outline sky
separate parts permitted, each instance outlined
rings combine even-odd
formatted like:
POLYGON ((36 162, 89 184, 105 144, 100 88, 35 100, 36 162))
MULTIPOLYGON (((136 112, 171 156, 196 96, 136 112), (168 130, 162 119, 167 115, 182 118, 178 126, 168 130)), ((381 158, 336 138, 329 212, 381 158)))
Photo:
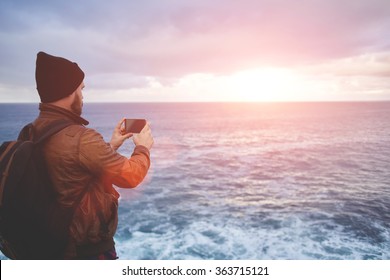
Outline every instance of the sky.
POLYGON ((0 102, 39 102, 35 81, 35 68, 36 54, 41 51, 77 62, 86 75, 85 79, 84 102, 136 102, 285 101, 347 101, 390 100, 390 0, 303 0, 297 1, 265 0, 242 0, 238 1, 222 0, 154 0, 132 1, 121 0, 99 1, 86 0, 82 1, 30 1, 0 0, 0 102))

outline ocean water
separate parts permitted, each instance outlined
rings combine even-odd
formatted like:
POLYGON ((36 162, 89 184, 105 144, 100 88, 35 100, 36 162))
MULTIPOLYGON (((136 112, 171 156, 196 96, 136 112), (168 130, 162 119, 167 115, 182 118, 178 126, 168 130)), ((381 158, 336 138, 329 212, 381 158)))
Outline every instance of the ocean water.
MULTIPOLYGON (((146 179, 138 188, 130 190, 120 189, 119 225, 115 238, 120 259, 364 259, 390 259, 390 102, 330 102, 326 103, 159 103, 85 104, 83 116, 90 121, 89 127, 96 129, 109 141, 114 126, 122 117, 145 118, 150 121, 155 142, 152 152, 152 166, 146 179)), ((0 141, 14 139, 23 125, 37 117, 37 104, 1 104, 0 109, 0 141)), ((134 145, 130 140, 121 147, 120 152, 126 156, 130 155, 134 145)))

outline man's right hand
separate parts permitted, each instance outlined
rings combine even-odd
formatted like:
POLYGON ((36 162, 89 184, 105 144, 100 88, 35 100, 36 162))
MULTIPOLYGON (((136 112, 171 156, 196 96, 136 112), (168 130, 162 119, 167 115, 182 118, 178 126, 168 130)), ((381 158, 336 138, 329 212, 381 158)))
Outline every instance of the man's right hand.
POLYGON ((148 122, 139 134, 133 134, 133 141, 136 146, 139 145, 140 145, 144 146, 150 150, 152 147, 154 143, 153 137, 151 131, 151 129, 149 124, 148 122))

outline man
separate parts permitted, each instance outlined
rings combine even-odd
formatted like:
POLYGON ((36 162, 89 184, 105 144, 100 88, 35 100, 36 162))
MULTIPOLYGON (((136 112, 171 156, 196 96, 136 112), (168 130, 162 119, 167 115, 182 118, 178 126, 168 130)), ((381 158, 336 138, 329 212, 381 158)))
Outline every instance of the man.
POLYGON ((77 201, 78 203, 69 230, 70 239, 64 255, 64 259, 117 259, 113 237, 117 228, 118 216, 118 192, 114 189, 113 184, 122 188, 133 188, 140 184, 145 177, 150 166, 150 150, 153 145, 153 137, 148 123, 139 134, 125 134, 122 127, 124 119, 119 122, 114 130, 110 143, 106 143, 101 135, 94 130, 85 127, 89 122, 81 117, 83 104, 84 73, 77 64, 66 59, 39 52, 36 61, 36 83, 41 102, 39 106, 40 114, 34 122, 34 132, 39 134, 45 126, 54 121, 61 119, 67 119, 74 123, 48 139, 43 148, 44 157, 59 201, 64 207, 70 207, 77 201), (132 135, 135 146, 134 151, 130 158, 124 157, 115 151, 132 135))

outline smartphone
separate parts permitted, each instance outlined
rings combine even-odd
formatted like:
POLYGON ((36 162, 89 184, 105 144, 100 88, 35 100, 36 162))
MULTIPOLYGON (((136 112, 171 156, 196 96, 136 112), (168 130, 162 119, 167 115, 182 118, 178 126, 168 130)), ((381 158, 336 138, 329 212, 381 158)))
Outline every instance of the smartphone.
POLYGON ((146 120, 144 119, 125 119, 125 132, 128 133, 140 133, 143 128, 144 128, 146 124, 146 120))

